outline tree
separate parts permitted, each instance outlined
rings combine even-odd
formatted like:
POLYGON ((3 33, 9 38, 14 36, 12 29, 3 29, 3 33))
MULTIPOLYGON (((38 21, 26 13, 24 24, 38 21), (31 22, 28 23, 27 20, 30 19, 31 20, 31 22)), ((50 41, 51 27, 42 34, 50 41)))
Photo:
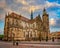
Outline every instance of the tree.
POLYGON ((0 35, 0 40, 2 40, 4 36, 5 35, 0 35))

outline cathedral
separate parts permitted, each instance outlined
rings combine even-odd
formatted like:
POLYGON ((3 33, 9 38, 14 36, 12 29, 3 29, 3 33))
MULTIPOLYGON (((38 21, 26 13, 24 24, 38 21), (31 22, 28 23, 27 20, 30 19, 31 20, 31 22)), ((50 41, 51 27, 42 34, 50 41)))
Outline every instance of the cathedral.
POLYGON ((48 36, 50 32, 49 29, 49 16, 46 11, 45 9, 43 10, 42 19, 40 15, 36 16, 36 18, 33 18, 33 12, 31 10, 31 18, 30 19, 26 18, 21 15, 19 15, 13 12, 7 15, 5 15, 5 19, 4 32, 4 40, 10 40, 8 41, 17 40, 21 41, 24 40, 22 41, 28 40, 26 41, 37 40, 47 40, 45 39, 50 37, 48 36))

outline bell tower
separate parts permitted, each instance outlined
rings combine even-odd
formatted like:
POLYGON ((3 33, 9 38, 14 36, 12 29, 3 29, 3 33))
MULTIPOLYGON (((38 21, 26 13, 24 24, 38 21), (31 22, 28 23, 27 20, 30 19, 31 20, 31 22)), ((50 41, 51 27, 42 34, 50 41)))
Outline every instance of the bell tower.
POLYGON ((42 19, 43 23, 43 28, 44 36, 47 42, 48 39, 49 31, 49 15, 47 13, 45 8, 44 7, 42 19))

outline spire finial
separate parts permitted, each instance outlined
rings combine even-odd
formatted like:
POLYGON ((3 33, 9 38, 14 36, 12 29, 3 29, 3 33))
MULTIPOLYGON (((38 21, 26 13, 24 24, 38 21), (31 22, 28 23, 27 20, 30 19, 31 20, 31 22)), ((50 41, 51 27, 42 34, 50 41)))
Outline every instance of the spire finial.
POLYGON ((38 14, 39 19, 40 18, 40 14, 38 14))
POLYGON ((43 11, 46 11, 45 7, 43 11))
POLYGON ((46 14, 46 9, 44 7, 43 12, 43 14, 46 14))
POLYGON ((31 21, 33 18, 33 11, 31 9, 31 21))

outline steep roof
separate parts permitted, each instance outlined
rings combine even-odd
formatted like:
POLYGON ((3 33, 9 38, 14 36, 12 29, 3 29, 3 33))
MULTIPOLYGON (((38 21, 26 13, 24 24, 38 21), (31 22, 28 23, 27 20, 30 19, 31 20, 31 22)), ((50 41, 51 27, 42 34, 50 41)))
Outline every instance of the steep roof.
MULTIPOLYGON (((17 13, 12 12, 12 13, 8 15, 8 16, 16 18, 26 22, 31 23, 31 24, 35 22, 37 18, 38 20, 39 16, 38 16, 32 20, 25 17, 21 15, 15 14, 17 13)), ((41 18, 40 17, 40 19, 41 19, 41 18)))
POLYGON ((28 18, 24 17, 21 15, 15 14, 17 13, 12 12, 12 13, 7 16, 11 16, 22 20, 28 22, 30 20, 28 18))

